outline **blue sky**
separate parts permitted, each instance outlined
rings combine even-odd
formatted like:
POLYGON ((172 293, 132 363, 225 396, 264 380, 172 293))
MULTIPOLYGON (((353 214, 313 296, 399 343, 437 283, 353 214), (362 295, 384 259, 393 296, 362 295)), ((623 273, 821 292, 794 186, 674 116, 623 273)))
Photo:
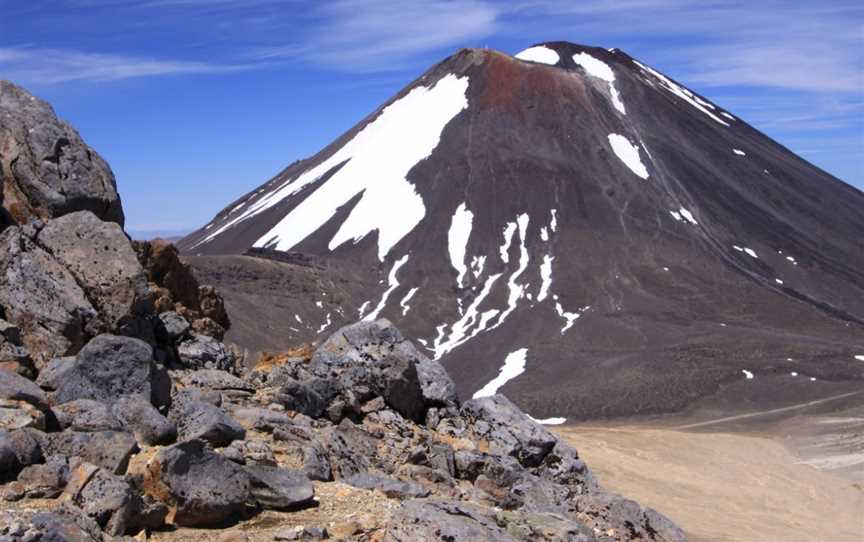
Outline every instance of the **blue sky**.
POLYGON ((864 4, 859 1, 593 0, 440 0, 418 1, 376 0, 0 0, 0 77, 22 84, 54 105, 111 164, 117 176, 130 230, 187 231, 201 225, 232 199, 262 183, 294 160, 313 154, 434 63, 460 47, 490 47, 514 53, 535 42, 561 40, 622 49, 712 99, 814 163, 851 184, 864 188, 864 4))

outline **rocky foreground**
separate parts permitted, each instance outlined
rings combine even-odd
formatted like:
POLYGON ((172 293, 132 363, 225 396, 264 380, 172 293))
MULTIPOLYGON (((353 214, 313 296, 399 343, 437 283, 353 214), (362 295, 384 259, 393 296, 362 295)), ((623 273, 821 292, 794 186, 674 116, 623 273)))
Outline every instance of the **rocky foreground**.
POLYGON ((236 365, 219 368, 181 367, 167 370, 153 359, 153 348, 141 339, 107 334, 95 336, 67 366, 61 378, 39 379, 43 388, 21 376, 0 371, 0 395, 18 416, 5 416, 0 443, 3 500, 56 499, 50 511, 29 509, 20 503, 2 512, 1 540, 99 540, 180 527, 227 527, 264 510, 294 511, 322 505, 312 481, 353 486, 393 500, 384 514, 351 522, 345 518, 278 531, 274 539, 323 539, 329 536, 357 540, 684 540, 682 532, 660 513, 600 489, 574 448, 548 432, 501 395, 459 403, 453 382, 439 364, 424 357, 387 320, 354 324, 337 332, 314 351, 274 357, 240 377, 236 365))
POLYGON ((264 358, 252 369, 222 340, 230 322, 219 293, 198 281, 170 243, 132 243, 122 229, 123 214, 111 169, 47 105, 11 84, 0 81, 0 180, 3 184, 0 241, 0 541, 107 541, 207 528, 201 540, 234 534, 217 532, 269 511, 281 512, 270 540, 684 540, 682 532, 661 514, 600 488, 575 450, 529 418, 502 395, 460 403, 452 380, 440 365, 421 354, 386 320, 354 324, 338 331, 320 345, 264 358), (335 513, 308 516, 315 507, 335 513), (296 517, 318 518, 301 524, 296 517))

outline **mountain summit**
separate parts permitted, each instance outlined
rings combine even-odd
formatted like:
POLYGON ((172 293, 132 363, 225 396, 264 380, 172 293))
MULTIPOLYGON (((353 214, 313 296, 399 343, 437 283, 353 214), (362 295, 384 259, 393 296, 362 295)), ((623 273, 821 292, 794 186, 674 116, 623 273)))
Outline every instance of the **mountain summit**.
POLYGON ((253 254, 314 264, 315 280, 333 287, 325 297, 301 288, 291 292, 285 319, 271 324, 288 345, 311 339, 355 318, 390 317, 447 367, 465 397, 503 392, 538 418, 592 417, 672 411, 707 402, 750 400, 758 403, 825 396, 860 388, 864 366, 855 356, 864 354, 864 194, 806 162, 721 107, 621 51, 552 42, 531 47, 513 57, 493 50, 465 49, 440 62, 317 155, 294 164, 257 189, 235 201, 179 244, 187 255, 253 254))

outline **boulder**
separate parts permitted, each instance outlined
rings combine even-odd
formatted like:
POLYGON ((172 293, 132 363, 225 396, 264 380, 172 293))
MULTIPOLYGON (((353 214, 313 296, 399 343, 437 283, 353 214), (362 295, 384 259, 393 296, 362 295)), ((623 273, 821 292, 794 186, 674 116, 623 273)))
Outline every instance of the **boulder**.
POLYGON ((296 510, 315 505, 313 488, 311 483, 304 473, 276 467, 260 465, 246 466, 245 470, 249 477, 252 496, 264 509, 285 510, 296 510))
POLYGON ((45 429, 46 425, 45 413, 49 410, 45 393, 33 382, 15 373, 6 371, 0 369, 0 428, 9 429, 14 429, 26 427, 33 427, 39 429, 45 429))
POLYGON ((31 381, 19 375, 5 371, 0 371, 0 399, 25 402, 41 410, 48 410, 49 408, 47 397, 44 391, 31 381))
POLYGON ((12 540, 37 541, 103 542, 103 534, 99 525, 85 514, 76 506, 71 503, 64 502, 55 506, 49 511, 11 510, 4 513, 0 518, 0 533, 6 533, 12 540))
POLYGON ((456 541, 469 540, 473 542, 503 542, 516 540, 497 521, 494 511, 464 502, 440 500, 409 500, 393 513, 387 525, 383 541, 392 542, 415 540, 439 540, 456 541))
POLYGON ((234 391, 255 392, 255 387, 246 381, 223 370, 213 369, 200 369, 182 374, 179 379, 180 383, 188 387, 195 387, 207 390, 226 391, 234 391))
POLYGON ((667 518, 652 509, 643 509, 638 503, 613 493, 600 490, 576 498, 574 504, 576 518, 590 527, 618 533, 621 539, 653 540, 667 542, 686 542, 687 538, 685 534, 667 518))
POLYGON ((128 239, 121 226, 112 222, 104 222, 90 211, 78 211, 50 221, 38 232, 37 243, 49 251, 58 262, 70 271, 100 315, 106 331, 114 332, 129 324, 130 320, 153 311, 152 300, 149 296, 145 274, 128 239))
POLYGON ((131 456, 139 450, 134 437, 128 433, 117 431, 85 432, 64 431, 60 433, 50 433, 46 435, 43 447, 45 455, 62 455, 70 458, 78 457, 87 462, 106 469, 110 472, 120 475, 125 474, 131 456))
POLYGON ((467 420, 477 439, 487 442, 491 453, 515 457, 524 467, 536 467, 541 465, 548 454, 555 448, 559 440, 520 410, 501 394, 493 396, 473 399, 463 404, 461 413, 467 420))
POLYGON ((319 418, 324 414, 329 402, 328 398, 323 397, 316 389, 322 387, 315 385, 324 381, 317 379, 301 382, 291 379, 286 380, 275 397, 276 402, 288 409, 308 416, 312 418, 319 418))
POLYGON ((310 370, 321 378, 339 378, 343 389, 354 389, 359 384, 370 387, 372 392, 383 397, 389 406, 405 417, 420 422, 424 421, 429 407, 455 407, 458 403, 454 384, 440 364, 425 357, 387 320, 382 319, 375 322, 362 322, 344 327, 332 335, 316 350, 310 365, 310 370))
POLYGON ((173 445, 160 450, 147 465, 143 483, 144 491, 155 499, 167 504, 171 510, 167 519, 179 526, 202 527, 217 526, 235 522, 242 517, 246 505, 251 499, 249 476, 243 468, 207 448, 203 441, 196 440, 173 445))
POLYGON ((55 411, 56 413, 68 405, 74 405, 81 408, 77 412, 66 410, 63 412, 64 420, 61 424, 70 420, 65 416, 70 416, 71 420, 68 425, 68 429, 74 431, 90 432, 111 431, 122 431, 125 429, 123 424, 112 412, 110 406, 96 401, 88 400, 78 400, 60 406, 55 411))
POLYGON ((192 333, 176 347, 180 365, 187 369, 217 369, 230 372, 236 372, 236 357, 232 351, 219 341, 209 336, 192 333))
POLYGON ((421 498, 429 496, 430 490, 416 483, 404 481, 366 472, 353 475, 343 479, 342 482, 357 488, 380 491, 389 498, 400 499, 417 498, 421 498))
POLYGON ((44 433, 31 429, 21 429, 9 431, 0 428, 0 481, 11 479, 17 476, 20 471, 27 466, 43 462, 45 457, 41 437, 44 433))
POLYGON ((100 526, 108 535, 117 536, 134 530, 135 518, 143 507, 141 498, 124 478, 89 463, 80 463, 71 472, 64 493, 65 500, 73 503, 100 526))
POLYGON ((5 318, 20 328, 21 340, 37 367, 41 367, 54 357, 75 354, 85 343, 89 329, 101 327, 97 312, 72 274, 49 253, 38 245, 19 228, 11 226, 0 233, 0 305, 5 308, 5 318))
MULTIPOLYGON (((328 455, 321 443, 308 429, 302 427, 290 425, 285 425, 273 429, 273 438, 281 444, 283 457, 287 456, 310 480, 329 481, 333 479, 332 471, 328 455)), ((343 447, 336 448, 341 451, 343 447)), ((357 472, 356 468, 351 470, 357 472)))
POLYGON ((173 311, 160 312, 158 316, 160 324, 157 330, 157 335, 166 342, 174 343, 186 336, 191 327, 190 323, 180 315, 173 311))
POLYGON ((65 379, 59 386, 54 394, 55 403, 60 404, 77 399, 91 399, 109 403, 124 395, 137 395, 159 405, 167 404, 170 393, 166 382, 160 374, 160 370, 154 362, 152 348, 146 343, 138 339, 111 335, 100 335, 89 342, 78 355, 74 365, 65 375, 65 379))
POLYGON ((229 445, 232 441, 244 439, 246 433, 244 428, 235 421, 224 411, 220 408, 211 404, 194 400, 186 400, 174 405, 169 414, 169 420, 176 425, 179 441, 187 441, 198 439, 208 442, 215 447, 221 447, 229 445))
POLYGON ((262 441, 254 440, 238 440, 233 442, 227 447, 221 450, 222 455, 230 459, 236 463, 247 465, 258 465, 276 467, 278 464, 273 451, 268 444, 262 441))
POLYGON ((76 358, 72 356, 53 358, 46 364, 42 368, 39 372, 36 382, 40 387, 46 390, 53 391, 57 389, 61 383, 65 381, 67 373, 73 368, 76 358))
POLYGON ((19 225, 38 219, 45 219, 83 210, 91 211, 101 219, 123 225, 123 212, 113 173, 103 159, 87 145, 70 125, 58 119, 50 105, 10 82, 0 81, 0 150, 0 176, 5 185, 2 204, 6 212, 19 225))
POLYGON ((36 374, 35 368, 28 352, 23 346, 21 335, 20 328, 0 318, 0 371, 6 371, 15 373, 30 379, 35 378, 36 374))
POLYGON ((111 410, 115 418, 119 420, 127 430, 132 432, 139 445, 148 446, 171 443, 177 436, 177 430, 174 424, 164 416, 148 401, 138 396, 129 396, 121 398, 112 405, 111 410))
POLYGON ((40 410, 28 403, 23 401, 0 399, 0 428, 7 429, 15 429, 31 427, 42 430, 46 430, 46 421, 45 414, 40 410))
POLYGON ((44 464, 31 465, 24 468, 17 477, 17 481, 21 488, 22 496, 28 498, 55 498, 62 493, 68 481, 70 472, 68 461, 65 456, 55 455, 47 458, 44 464))

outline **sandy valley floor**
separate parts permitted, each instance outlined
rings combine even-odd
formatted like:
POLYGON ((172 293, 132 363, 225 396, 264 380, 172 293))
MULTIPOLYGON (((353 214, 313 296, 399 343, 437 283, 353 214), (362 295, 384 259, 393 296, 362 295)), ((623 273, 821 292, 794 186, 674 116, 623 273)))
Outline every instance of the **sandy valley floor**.
POLYGON ((560 427, 555 430, 570 439, 604 486, 663 512, 679 524, 695 542, 734 541, 864 541, 864 419, 857 409, 831 416, 798 416, 772 425, 770 430, 760 429, 743 432, 720 426, 684 430, 667 424, 602 427, 597 425, 560 427))

